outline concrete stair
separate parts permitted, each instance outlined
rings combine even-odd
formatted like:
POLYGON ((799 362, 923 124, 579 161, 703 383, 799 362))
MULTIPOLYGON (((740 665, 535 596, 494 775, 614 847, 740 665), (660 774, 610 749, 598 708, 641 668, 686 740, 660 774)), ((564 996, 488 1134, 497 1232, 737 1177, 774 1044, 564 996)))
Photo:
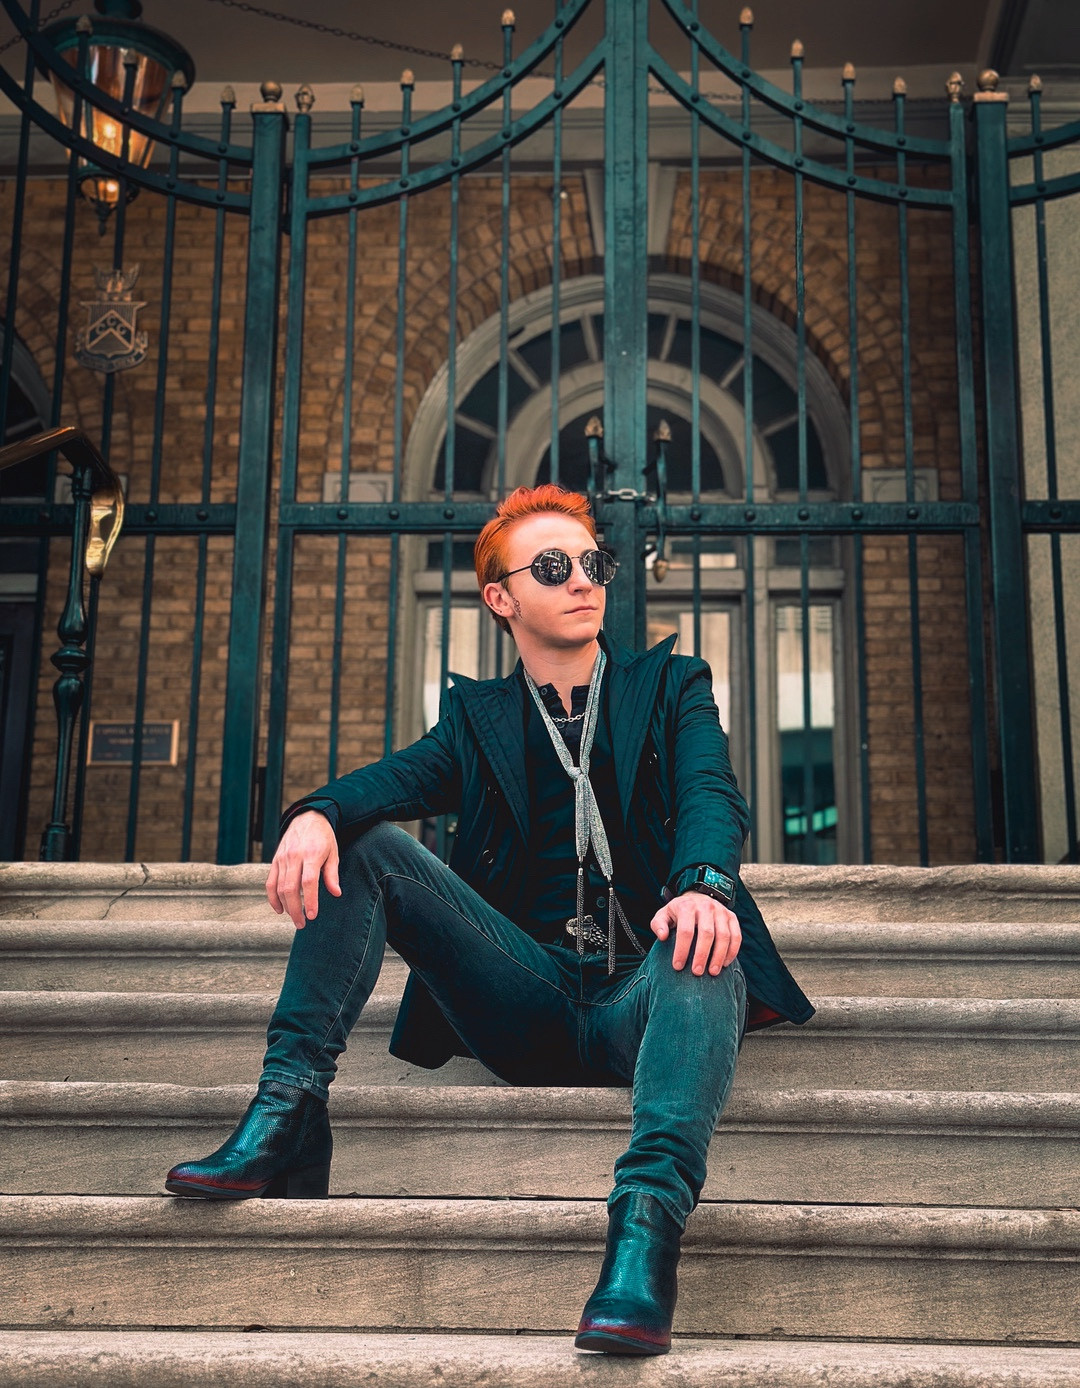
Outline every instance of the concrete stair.
MULTIPOLYGON (((391 955, 347 1054, 331 1101, 336 1143, 331 1201, 214 1203, 163 1198, 160 1179, 173 1161, 207 1152, 230 1130, 249 1097, 293 928, 266 907, 260 866, 0 864, 0 1313, 0 1382, 7 1384, 211 1384, 544 1385, 602 1372, 613 1384, 640 1382, 643 1365, 578 1354, 566 1341, 599 1269, 611 1167, 629 1131, 625 1090, 511 1089, 464 1059, 433 1073, 397 1063, 384 1050, 406 971, 391 955)), ((1080 1385, 1080 871, 1071 868, 803 869, 767 867, 745 871, 786 959, 820 1010, 807 1028, 781 1027, 747 1038, 732 1099, 711 1149, 709 1182, 685 1237, 674 1353, 647 1366, 657 1384, 869 1387, 1080 1385)))

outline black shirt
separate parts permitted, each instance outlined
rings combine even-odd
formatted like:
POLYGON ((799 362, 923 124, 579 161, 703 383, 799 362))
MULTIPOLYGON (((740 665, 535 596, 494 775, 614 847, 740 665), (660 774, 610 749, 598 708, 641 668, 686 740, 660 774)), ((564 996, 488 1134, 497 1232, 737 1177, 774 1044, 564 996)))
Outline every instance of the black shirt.
MULTIPOLYGON (((528 883, 518 899, 526 906, 523 917, 515 922, 536 939, 576 949, 576 938, 565 930, 565 922, 576 915, 577 877, 573 786, 554 749, 550 734, 520 673, 525 703, 524 726, 530 826, 528 883)), ((620 903, 645 949, 654 940, 648 924, 662 903, 652 895, 636 870, 628 851, 615 774, 608 707, 608 678, 605 670, 590 763, 590 779, 608 837, 612 858, 614 887, 620 903)), ((591 845, 586 858, 585 910, 602 930, 607 931, 608 903, 607 886, 591 845)), ((575 765, 580 765, 580 749, 589 685, 574 686, 569 720, 559 728, 575 765)), ((538 687, 552 719, 566 718, 566 711, 553 684, 538 687)), ((624 931, 617 923, 616 955, 640 958, 624 931)), ((601 952, 596 945, 586 945, 589 952, 601 952)))

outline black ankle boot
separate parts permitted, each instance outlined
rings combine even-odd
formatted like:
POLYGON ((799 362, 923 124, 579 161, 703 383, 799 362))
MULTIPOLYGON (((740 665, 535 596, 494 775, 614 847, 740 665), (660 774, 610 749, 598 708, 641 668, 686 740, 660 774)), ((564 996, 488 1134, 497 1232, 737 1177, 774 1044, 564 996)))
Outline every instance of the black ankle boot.
POLYGON ((174 1167, 166 1176, 165 1189, 175 1194, 215 1199, 242 1199, 254 1197, 314 1199, 327 1199, 332 1149, 332 1140, 326 1102, 300 1088, 269 1080, 260 1082, 257 1093, 237 1127, 223 1145, 206 1158, 174 1167))
POLYGON ((627 1355, 660 1355, 670 1349, 672 1320, 677 1296, 677 1271, 682 1232, 657 1198, 635 1190, 621 1197, 610 1209, 605 1259, 597 1286, 585 1306, 575 1342, 577 1348, 627 1355))

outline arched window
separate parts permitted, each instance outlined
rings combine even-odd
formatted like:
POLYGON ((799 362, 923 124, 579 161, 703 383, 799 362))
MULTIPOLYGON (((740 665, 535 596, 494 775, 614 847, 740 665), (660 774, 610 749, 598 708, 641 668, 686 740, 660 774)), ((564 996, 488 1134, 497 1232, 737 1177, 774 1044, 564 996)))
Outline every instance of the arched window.
MULTIPOLYGON (((807 844, 814 844, 814 862, 852 860, 859 854, 848 697, 844 546, 832 536, 810 539, 811 728, 803 720, 799 539, 710 535, 697 539, 700 622, 694 621, 695 539, 677 536, 668 540, 669 571, 661 584, 651 571, 647 580, 649 644, 676 630, 683 653, 700 653, 712 666, 715 692, 742 786, 749 792, 751 730, 757 747, 758 860, 805 861, 807 844), (802 805, 804 753, 809 738, 815 774, 814 835, 808 836, 802 805), (746 544, 753 544, 754 602, 749 601, 746 544)), ((500 379, 498 319, 485 323, 463 342, 458 354, 454 446, 455 497, 495 500, 500 490, 552 479, 553 331, 550 292, 540 291, 512 304, 506 372, 507 426, 503 453, 498 446, 500 379)), ((744 402, 743 298, 715 285, 703 285, 700 310, 700 483, 705 500, 743 499, 747 495, 744 402)), ((663 419, 673 436, 667 449, 669 501, 691 499, 692 344, 690 284, 680 276, 650 276, 648 332, 647 423, 649 440, 663 419)), ((752 317, 754 448, 749 464, 755 500, 790 500, 797 494, 798 465, 795 339, 789 327, 757 308, 752 317)), ((563 284, 560 309, 558 481, 578 491, 587 484, 586 420, 603 412, 603 285, 591 275, 563 284)), ((438 718, 442 626, 443 540, 416 537, 403 545, 404 653, 422 652, 423 670, 399 670, 396 724, 407 742, 438 718)), ((818 357, 806 356, 808 482, 811 499, 842 499, 849 494, 849 418, 840 392, 818 357)), ((454 542, 449 667, 481 677, 510 673, 517 654, 479 603, 468 539, 454 542)), ((405 458, 405 487, 410 499, 441 499, 446 481, 447 372, 442 371, 419 406, 405 458)))

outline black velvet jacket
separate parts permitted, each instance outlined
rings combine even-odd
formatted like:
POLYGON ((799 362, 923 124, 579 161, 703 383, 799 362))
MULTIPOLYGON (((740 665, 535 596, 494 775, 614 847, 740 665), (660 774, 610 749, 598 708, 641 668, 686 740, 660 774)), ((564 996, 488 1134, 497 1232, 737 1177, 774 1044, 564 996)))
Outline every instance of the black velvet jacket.
MULTIPOLYGON (((512 920, 525 871, 529 829, 521 679, 511 676, 482 682, 456 674, 439 722, 418 741, 375 763, 348 773, 288 807, 282 825, 301 810, 332 802, 338 837, 344 841, 383 820, 404 821, 456 811, 459 822, 449 866, 495 908, 512 920)), ((699 658, 673 655, 674 635, 643 654, 628 651, 599 634, 609 658, 610 714, 620 805, 639 873, 654 887, 657 908, 667 885, 687 867, 707 862, 736 879, 750 817, 731 768, 726 733, 721 729, 708 664, 699 658)), ((780 958, 756 904, 740 881, 733 906, 744 934, 739 956, 750 996, 748 1030, 788 1020, 803 1024, 815 1011, 780 958)), ((422 983, 410 975, 390 1044, 393 1055, 433 1069, 464 1048, 422 983)))

